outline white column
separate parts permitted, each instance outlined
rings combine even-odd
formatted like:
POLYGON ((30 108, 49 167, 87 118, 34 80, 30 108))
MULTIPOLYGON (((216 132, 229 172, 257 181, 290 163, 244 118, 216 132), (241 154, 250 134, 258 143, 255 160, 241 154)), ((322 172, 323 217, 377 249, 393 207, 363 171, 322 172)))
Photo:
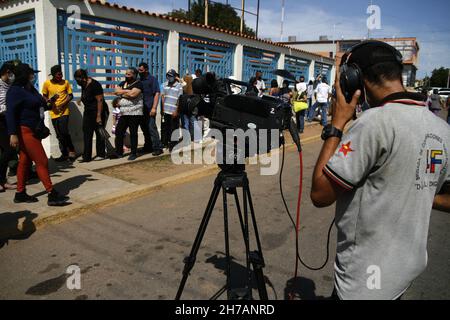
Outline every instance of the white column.
MULTIPOLYGON (((239 81, 243 81, 243 75, 244 55, 244 46, 241 44, 237 44, 235 48, 234 57, 234 77, 239 81)), ((244 80, 247 81, 249 80, 244 80)))
MULTIPOLYGON (((286 54, 282 53, 279 58, 277 68, 282 70, 285 69, 285 55, 286 54)), ((283 78, 278 76, 277 78, 278 84, 279 82, 280 88, 282 86, 283 78)), ((270 82, 268 85, 270 86, 270 82)))
POLYGON ((315 79, 314 71, 315 65, 315 60, 311 60, 309 68, 309 80, 310 80, 314 81, 315 79))
POLYGON ((335 82, 336 74, 336 66, 333 65, 330 73, 331 75, 331 79, 329 79, 329 82, 330 86, 333 86, 335 82))
MULTIPOLYGON (((58 37, 57 14, 57 10, 49 0, 41 0, 36 4, 35 11, 37 56, 38 60, 38 68, 41 72, 39 75, 39 88, 41 89, 46 80, 52 66, 58 64, 58 37)), ((52 135, 43 141, 43 145, 47 155, 50 155, 52 147, 57 148, 57 140, 52 128, 52 135)), ((51 121, 47 113, 46 118, 46 125, 51 129, 51 121)))
MULTIPOLYGON (((166 70, 168 71, 172 69, 176 70, 178 73, 182 74, 180 70, 179 69, 179 42, 180 38, 178 32, 173 30, 169 32, 169 33, 167 45, 167 63, 166 70)), ((190 72, 194 72, 191 69, 190 72)))

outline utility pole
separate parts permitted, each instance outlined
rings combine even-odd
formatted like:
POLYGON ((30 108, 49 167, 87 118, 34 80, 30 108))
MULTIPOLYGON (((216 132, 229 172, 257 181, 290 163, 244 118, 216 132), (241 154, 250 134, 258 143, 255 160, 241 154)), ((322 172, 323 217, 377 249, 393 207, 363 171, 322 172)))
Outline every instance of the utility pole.
POLYGON ((285 11, 285 0, 282 0, 282 11, 281 24, 280 41, 281 42, 283 42, 284 32, 284 27, 285 11))
POLYGON ((245 0, 242 0, 242 9, 241 22, 240 31, 242 35, 244 32, 244 26, 245 10, 245 0))
POLYGON ((257 3, 257 14, 256 29, 256 36, 258 39, 259 23, 260 7, 260 0, 258 0, 257 3))
POLYGON ((206 0, 205 1, 205 25, 208 26, 208 12, 209 14, 208 10, 209 4, 208 2, 210 1, 206 0))

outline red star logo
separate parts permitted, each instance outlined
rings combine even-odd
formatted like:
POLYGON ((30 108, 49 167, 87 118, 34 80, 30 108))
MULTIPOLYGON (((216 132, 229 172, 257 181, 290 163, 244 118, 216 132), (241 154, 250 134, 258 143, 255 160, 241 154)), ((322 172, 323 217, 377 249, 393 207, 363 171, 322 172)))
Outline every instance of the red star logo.
POLYGON ((348 144, 343 144, 340 150, 339 151, 340 154, 342 152, 344 155, 346 157, 348 153, 353 152, 355 151, 352 149, 351 148, 351 142, 346 143, 348 144))

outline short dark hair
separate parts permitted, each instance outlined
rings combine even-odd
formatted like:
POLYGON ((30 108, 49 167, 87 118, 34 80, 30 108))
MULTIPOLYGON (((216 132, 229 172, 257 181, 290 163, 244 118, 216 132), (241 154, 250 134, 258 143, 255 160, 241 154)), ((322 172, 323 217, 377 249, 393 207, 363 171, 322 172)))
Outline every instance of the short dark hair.
MULTIPOLYGON (((402 82, 403 64, 393 61, 388 61, 384 62, 380 62, 363 69, 362 72, 364 79, 370 82, 375 84, 380 85, 386 80, 391 81, 399 80, 398 81, 402 82)), ((371 55, 375 56, 380 55, 386 55, 387 49, 383 47, 375 47, 371 49, 371 55)))
POLYGON ((84 79, 88 78, 88 74, 86 70, 82 69, 77 69, 79 70, 76 70, 74 74, 74 78, 80 78, 84 79))
POLYGON ((139 65, 139 67, 143 67, 145 70, 149 70, 149 65, 147 63, 143 62, 142 61, 139 65))
POLYGON ((201 69, 197 69, 195 72, 195 74, 199 74, 201 76, 203 73, 201 69))
POLYGON ((3 64, 0 68, 0 76, 2 76, 9 72, 14 72, 15 65, 14 64, 12 61, 8 61, 4 63, 3 64))
POLYGON ((271 81, 271 88, 278 88, 278 81, 274 79, 271 81))

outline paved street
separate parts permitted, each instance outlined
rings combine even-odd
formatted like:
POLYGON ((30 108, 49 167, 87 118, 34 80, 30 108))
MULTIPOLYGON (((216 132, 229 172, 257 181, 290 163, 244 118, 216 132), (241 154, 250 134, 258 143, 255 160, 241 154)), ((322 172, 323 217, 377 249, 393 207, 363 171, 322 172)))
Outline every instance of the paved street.
MULTIPOLYGON (((0 299, 174 299, 180 279, 184 256, 188 255, 212 188, 214 175, 191 182, 162 190, 143 198, 103 209, 57 225, 50 225, 18 240, 12 240, 0 249, 0 299), (81 268, 81 290, 69 290, 66 285, 66 267, 75 264, 81 268)), ((248 169, 266 263, 265 274, 268 280, 268 291, 270 299, 285 299, 292 286, 295 262, 295 236, 291 223, 284 210, 278 187, 278 177, 261 177, 257 166, 248 169)), ((450 236, 450 215, 434 211, 432 217, 429 241, 429 265, 427 270, 414 284, 406 295, 405 299, 450 299, 450 236)), ((223 217, 220 200, 209 226, 194 269, 186 287, 184 299, 209 299, 225 284, 223 217)), ((315 267, 321 265, 325 257, 326 232, 333 218, 333 209, 313 209, 308 196, 310 190, 312 169, 320 148, 320 142, 305 144, 305 180, 300 249, 304 260, 315 267)), ((313 272, 301 267, 297 284, 293 289, 301 299, 319 299, 330 295, 333 287, 332 261, 334 257, 336 233, 333 229, 330 261, 323 271, 313 272)), ((236 213, 232 207, 230 211, 231 248, 233 256, 233 285, 238 286, 245 275, 243 257, 244 247, 236 213)), ((288 152, 284 178, 285 194, 293 214, 296 203, 299 167, 297 155, 293 152, 288 152)))

